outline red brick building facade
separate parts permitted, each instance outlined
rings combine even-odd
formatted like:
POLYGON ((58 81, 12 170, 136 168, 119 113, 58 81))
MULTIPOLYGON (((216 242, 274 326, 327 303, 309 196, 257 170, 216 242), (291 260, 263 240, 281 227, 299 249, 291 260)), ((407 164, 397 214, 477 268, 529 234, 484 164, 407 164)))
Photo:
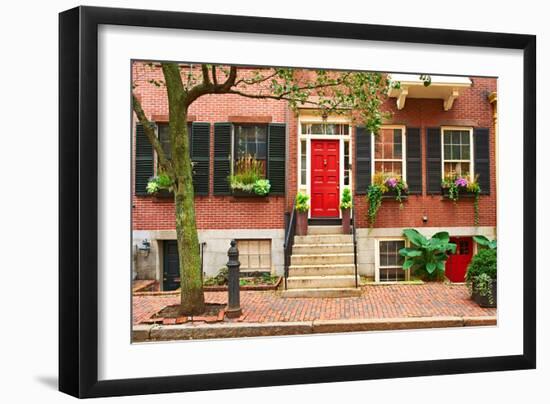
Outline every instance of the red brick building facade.
MULTIPOLYGON (((206 275, 213 275, 226 263, 230 238, 239 239, 246 269, 282 274, 284 269, 283 244, 285 229, 285 213, 291 211, 297 191, 312 192, 311 174, 313 151, 324 141, 337 148, 338 191, 348 187, 352 190, 358 242, 358 273, 382 282, 382 248, 400 247, 404 228, 415 228, 429 235, 437 231, 447 230, 451 235, 469 240, 465 248, 475 249, 470 237, 479 233, 494 237, 496 233, 496 141, 496 78, 433 78, 431 86, 425 87, 415 78, 403 75, 401 89, 393 91, 382 107, 393 115, 382 127, 393 145, 377 144, 379 140, 358 127, 348 115, 322 117, 316 110, 306 109, 292 110, 286 101, 249 99, 233 94, 200 96, 189 109, 190 129, 200 126, 208 136, 208 155, 202 156, 208 179, 199 195, 194 198, 199 238, 203 245, 203 268, 206 275), (245 198, 218 191, 223 188, 216 170, 220 155, 216 155, 216 146, 224 134, 229 137, 230 162, 234 163, 236 152, 236 135, 255 132, 256 137, 251 146, 266 158, 269 165, 271 127, 284 132, 284 182, 282 192, 274 192, 263 198, 245 198), (389 165, 402 173, 404 181, 417 175, 415 189, 401 205, 393 200, 383 200, 374 228, 369 229, 367 214, 366 184, 377 169, 389 165), (474 224, 473 199, 464 197, 455 203, 434 190, 434 171, 438 163, 441 167, 441 176, 448 165, 480 175, 479 220, 474 224), (392 149, 392 159, 376 159, 375 150, 378 146, 386 151, 392 149), (358 134, 371 138, 366 149, 357 143, 358 134), (407 160, 407 154, 419 153, 416 160, 407 160), (417 150, 411 147, 410 138, 418 142, 417 150), (370 151, 368 156, 360 155, 365 149, 370 151), (400 241, 396 244, 386 245, 386 241, 400 241), (459 149, 460 159, 454 155, 459 149)), ((133 239, 137 248, 145 239, 151 243, 151 252, 145 257, 136 253, 134 274, 137 278, 162 280, 166 278, 170 249, 175 239, 174 203, 172 199, 155 197, 135 189, 137 182, 133 179, 133 239)), ((135 91, 148 117, 158 125, 160 133, 168 120, 168 106, 165 88, 142 84, 135 91)), ((133 74, 144 82, 152 78, 161 79, 161 72, 146 69, 140 64, 135 64, 133 74)), ((139 125, 133 117, 134 163, 136 159, 136 129, 139 125)), ((316 220, 315 213, 310 212, 312 222, 316 220)))

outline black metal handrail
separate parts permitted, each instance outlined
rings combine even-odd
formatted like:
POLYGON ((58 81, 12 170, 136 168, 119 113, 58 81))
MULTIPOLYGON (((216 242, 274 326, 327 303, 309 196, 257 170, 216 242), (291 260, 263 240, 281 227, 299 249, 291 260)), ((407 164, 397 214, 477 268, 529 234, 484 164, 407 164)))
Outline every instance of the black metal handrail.
MULTIPOLYGON (((287 288, 287 280, 289 272, 290 263, 292 252, 292 247, 294 243, 295 230, 296 226, 296 215, 295 202, 294 204, 289 219, 286 220, 285 236, 284 243, 284 285, 285 291, 287 288)), ((288 218, 288 212, 285 216, 288 218)))
POLYGON ((357 289, 358 285, 358 276, 357 255, 357 250, 356 229, 356 223, 357 223, 355 215, 354 205, 352 205, 351 211, 351 215, 353 222, 352 228, 353 242, 354 259, 355 279, 355 286, 357 289))

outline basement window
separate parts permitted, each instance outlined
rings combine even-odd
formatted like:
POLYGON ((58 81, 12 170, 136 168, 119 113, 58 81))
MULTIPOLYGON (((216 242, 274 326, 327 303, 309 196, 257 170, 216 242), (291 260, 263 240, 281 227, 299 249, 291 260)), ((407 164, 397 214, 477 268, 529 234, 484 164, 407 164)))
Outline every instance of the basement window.
POLYGON ((408 280, 408 271, 404 271, 402 267, 404 259, 399 253, 400 249, 405 247, 405 240, 401 239, 396 239, 394 240, 380 240, 378 243, 378 259, 377 266, 380 282, 395 282, 408 280))
POLYGON ((248 274, 252 274, 256 272, 267 273, 271 272, 271 239, 241 239, 237 241, 237 247, 239 251, 240 271, 248 274))

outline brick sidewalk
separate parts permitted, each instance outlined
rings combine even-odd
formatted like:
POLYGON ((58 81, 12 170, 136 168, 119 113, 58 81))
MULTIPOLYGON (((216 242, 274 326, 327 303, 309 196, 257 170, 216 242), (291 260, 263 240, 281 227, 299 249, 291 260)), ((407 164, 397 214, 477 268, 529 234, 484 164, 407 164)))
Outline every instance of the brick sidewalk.
MULTIPOLYGON (((391 318, 418 317, 441 317, 448 316, 465 317, 496 316, 496 309, 487 309, 481 308, 469 298, 469 293, 465 285, 449 285, 441 283, 428 283, 421 285, 387 285, 363 286, 361 297, 339 298, 282 298, 279 292, 251 291, 241 291, 241 304, 243 315, 240 320, 248 323, 293 322, 319 320, 391 318)), ((169 295, 133 296, 133 323, 138 324, 146 320, 166 306, 179 303, 178 293, 169 295)), ((227 292, 205 292, 205 298, 207 303, 227 303, 227 292)))

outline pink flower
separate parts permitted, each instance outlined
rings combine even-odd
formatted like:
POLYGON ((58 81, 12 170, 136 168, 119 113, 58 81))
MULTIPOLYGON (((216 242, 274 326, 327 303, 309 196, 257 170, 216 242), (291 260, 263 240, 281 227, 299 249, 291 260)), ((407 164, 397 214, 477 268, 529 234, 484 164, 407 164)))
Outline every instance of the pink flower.
POLYGON ((390 187, 391 188, 395 188, 397 186, 398 180, 396 178, 392 177, 387 179, 386 180, 386 185, 390 187))
POLYGON ((468 186, 468 182, 467 179, 460 177, 455 180, 455 185, 459 187, 466 187, 468 186))

